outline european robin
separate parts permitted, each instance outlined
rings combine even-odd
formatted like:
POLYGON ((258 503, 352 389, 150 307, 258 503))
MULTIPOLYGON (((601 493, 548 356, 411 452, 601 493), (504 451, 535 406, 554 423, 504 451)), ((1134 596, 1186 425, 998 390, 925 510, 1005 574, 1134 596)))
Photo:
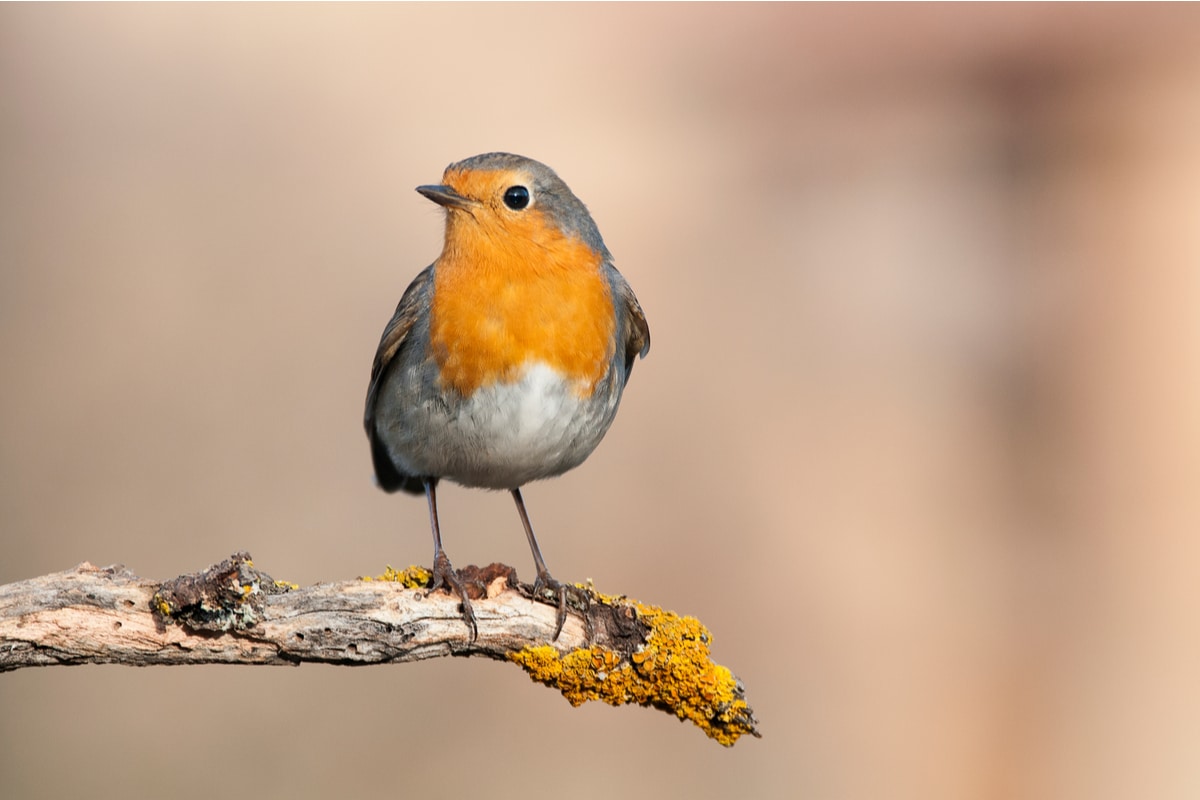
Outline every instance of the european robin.
POLYGON ((472 640, 478 633, 471 602, 441 543, 435 488, 442 478, 466 486, 511 492, 536 565, 535 595, 548 590, 558 596, 557 638, 565 620, 569 587, 552 578, 542 557, 519 490, 530 481, 557 476, 581 464, 597 446, 612 423, 636 356, 646 356, 650 341, 648 324, 632 289, 617 269, 586 207, 548 166, 518 155, 489 152, 447 166, 440 184, 419 186, 416 191, 446 209, 443 253, 410 283, 384 331, 372 367, 364 420, 378 483, 386 491, 423 492, 427 499, 434 547, 432 592, 440 588, 457 593, 472 640))

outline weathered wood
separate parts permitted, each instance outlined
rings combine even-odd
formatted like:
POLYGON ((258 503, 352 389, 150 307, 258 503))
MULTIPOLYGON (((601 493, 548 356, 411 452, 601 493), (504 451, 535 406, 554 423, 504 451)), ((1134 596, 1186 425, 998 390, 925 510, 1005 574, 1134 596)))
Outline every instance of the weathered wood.
POLYGON ((554 641, 557 607, 532 597, 532 587, 518 583, 512 569, 503 565, 462 570, 478 620, 478 637, 472 641, 455 596, 404 586, 395 578, 418 584, 422 570, 390 574, 391 580, 358 580, 301 587, 275 581, 255 567, 247 554, 241 553, 204 571, 163 582, 142 579, 121 566, 97 567, 86 562, 70 570, 0 586, 0 672, 35 666, 101 664, 140 666, 200 664, 295 665, 306 662, 351 665, 408 662, 450 655, 479 656, 522 664, 535 680, 557 687, 574 705, 596 698, 615 705, 630 702, 662 708, 699 725, 708 735, 729 746, 743 733, 757 734, 756 723, 733 674, 708 660, 708 633, 697 621, 634 602, 593 593, 588 609, 572 609, 559 637, 554 641))
MULTIPOLYGON (((214 626, 154 613, 153 600, 165 584, 140 578, 121 566, 100 568, 84 562, 73 569, 0 587, 0 671, 58 664, 110 663, 137 666, 220 663, 294 665, 308 661, 352 665, 412 661, 448 655, 481 655, 502 659, 515 649, 547 642, 554 633, 555 608, 531 600, 499 578, 488 589, 491 596, 479 602, 480 632, 474 644, 467 641, 469 632, 459 612, 457 599, 447 594, 407 588, 397 582, 358 580, 320 584, 285 592, 247 582, 251 599, 262 598, 260 617, 245 624, 228 624, 230 636, 205 628, 214 626)), ((555 646, 564 652, 586 644, 582 619, 571 614, 555 646)))

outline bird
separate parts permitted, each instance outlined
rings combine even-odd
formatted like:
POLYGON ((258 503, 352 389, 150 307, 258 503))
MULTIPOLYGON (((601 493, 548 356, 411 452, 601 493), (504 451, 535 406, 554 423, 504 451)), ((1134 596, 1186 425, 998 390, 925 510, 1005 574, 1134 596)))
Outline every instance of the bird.
POLYGON ((545 564, 520 489, 533 481, 557 476, 581 464, 595 449, 611 426, 636 359, 649 353, 650 329, 637 297, 616 266, 587 208, 549 166, 524 156, 493 151, 449 164, 439 184, 418 186, 415 191, 445 209, 443 252, 411 281, 383 332, 371 368, 364 418, 377 485, 385 491, 425 494, 435 552, 429 593, 440 589, 458 596, 471 641, 478 636, 478 624, 465 587, 443 548, 438 518, 436 487, 442 479, 467 487, 508 491, 515 503, 536 566, 534 596, 557 596, 556 640, 566 619, 568 594, 579 591, 554 579, 545 564))

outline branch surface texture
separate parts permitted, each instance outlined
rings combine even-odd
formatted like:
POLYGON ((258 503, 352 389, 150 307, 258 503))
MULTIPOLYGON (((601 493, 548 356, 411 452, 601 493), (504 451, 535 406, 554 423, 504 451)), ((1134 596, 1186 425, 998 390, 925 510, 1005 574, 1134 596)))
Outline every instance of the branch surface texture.
POLYGON ((103 664, 138 666, 201 664, 294 665, 310 661, 351 666, 403 662, 448 656, 482 656, 521 665, 535 681, 558 689, 574 707, 595 699, 614 705, 633 703, 663 710, 690 721, 719 743, 731 747, 743 734, 760 735, 740 681, 727 669, 709 658, 710 634, 697 620, 585 587, 591 602, 584 608, 573 608, 555 641, 556 609, 553 603, 533 596, 533 587, 518 582, 513 568, 500 564, 460 570, 478 617, 478 637, 472 641, 455 597, 442 592, 426 593, 430 572, 420 566, 360 580, 301 587, 274 579, 258 570, 245 552, 202 571, 163 582, 144 580, 121 566, 97 567, 85 562, 74 569, 0 586, 0 672, 35 666, 103 664))

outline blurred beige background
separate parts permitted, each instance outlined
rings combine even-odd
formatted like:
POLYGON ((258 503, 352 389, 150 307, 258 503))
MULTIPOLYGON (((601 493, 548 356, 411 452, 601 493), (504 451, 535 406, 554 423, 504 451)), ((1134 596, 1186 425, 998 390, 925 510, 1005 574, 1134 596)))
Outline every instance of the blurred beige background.
MULTIPOLYGON (((220 6, 3 6, 0 22, 0 583, 94 561, 164 578, 203 567, 245 547, 275 576, 311 584, 430 560, 424 503, 375 489, 360 415, 373 350, 403 288, 440 251, 441 213, 411 189, 438 179, 446 163, 490 149, 512 150, 550 163, 586 202, 649 315, 655 346, 630 383, 618 422, 586 466, 525 493, 553 572, 700 617, 715 633, 714 656, 742 677, 766 737, 725 751, 693 729, 646 709, 573 708, 511 667, 457 660, 390 668, 45 669, 0 675, 0 793, 6 798, 206 797, 247 790, 299 799, 389 793, 727 798, 1193 798, 1200 795, 1200 591, 1196 577, 1200 546, 1200 8, 1121 6, 220 6)), ((441 495, 446 544, 456 563, 502 561, 533 570, 508 497, 447 487, 441 495)))

